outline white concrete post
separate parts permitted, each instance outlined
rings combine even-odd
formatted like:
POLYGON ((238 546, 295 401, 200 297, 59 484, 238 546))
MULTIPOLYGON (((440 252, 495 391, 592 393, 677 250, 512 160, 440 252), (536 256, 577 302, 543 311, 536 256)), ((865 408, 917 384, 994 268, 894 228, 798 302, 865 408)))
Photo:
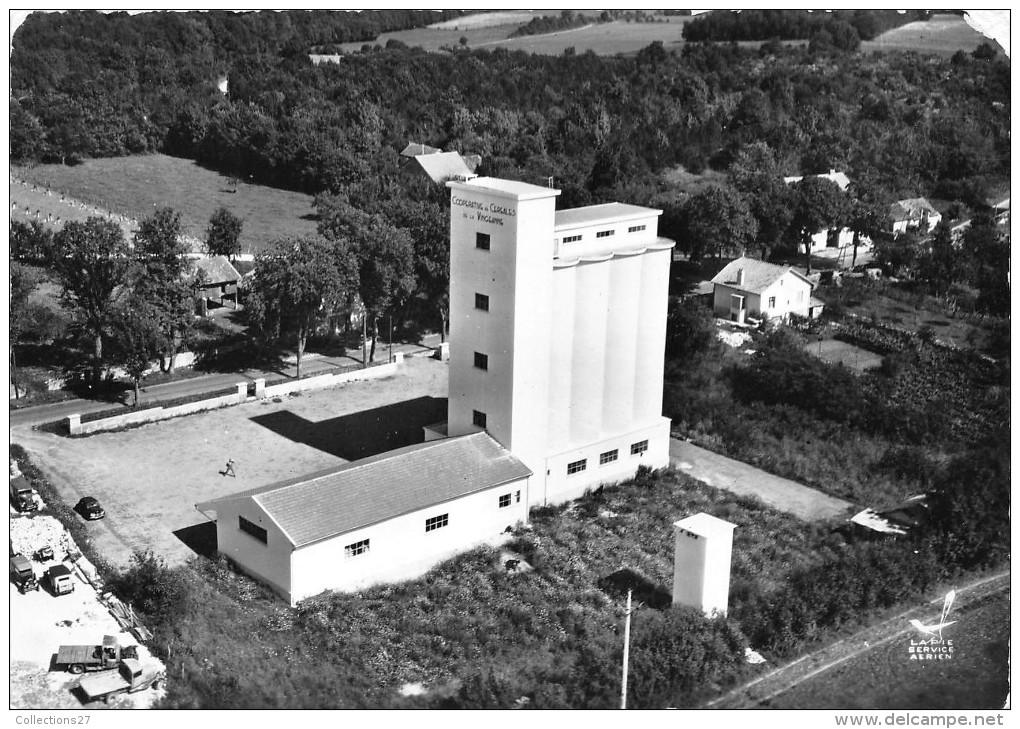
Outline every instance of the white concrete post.
POLYGON ((404 352, 397 352, 392 355, 391 362, 397 365, 402 363, 404 359, 404 352))
POLYGON ((735 525, 705 513, 700 513, 675 522, 675 550, 673 604, 684 604, 700 609, 707 615, 717 612, 722 615, 727 613, 730 576, 733 532, 735 525))
POLYGON ((237 403, 241 404, 245 403, 247 399, 248 382, 236 383, 237 391, 237 403))
POLYGON ((258 399, 263 399, 266 397, 265 390, 265 378, 256 378, 255 381, 255 397, 258 399))
POLYGON ((81 414, 72 414, 67 416, 68 422, 68 427, 70 435, 77 435, 81 434, 81 414))

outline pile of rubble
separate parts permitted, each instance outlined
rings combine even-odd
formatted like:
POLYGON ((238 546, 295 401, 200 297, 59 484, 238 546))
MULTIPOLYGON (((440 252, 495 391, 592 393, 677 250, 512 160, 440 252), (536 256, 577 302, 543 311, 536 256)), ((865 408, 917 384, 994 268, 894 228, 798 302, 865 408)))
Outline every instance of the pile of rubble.
POLYGON ((55 561, 60 562, 68 559, 75 560, 81 555, 72 539, 58 520, 50 516, 37 516, 30 518, 10 519, 10 546, 13 551, 30 557, 43 547, 50 546, 53 550, 55 561))

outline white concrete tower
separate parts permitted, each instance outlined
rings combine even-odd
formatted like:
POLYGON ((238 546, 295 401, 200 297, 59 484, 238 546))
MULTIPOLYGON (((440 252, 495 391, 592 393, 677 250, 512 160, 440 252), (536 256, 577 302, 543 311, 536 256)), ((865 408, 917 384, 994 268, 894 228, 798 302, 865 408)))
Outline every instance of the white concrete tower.
POLYGON ((545 473, 550 335, 553 241, 556 190, 515 181, 483 177, 464 182, 447 182, 451 190, 450 362, 448 432, 451 437, 483 429, 526 464, 538 478, 545 473))
POLYGON ((717 612, 723 615, 727 613, 730 576, 733 532, 735 525, 705 513, 700 513, 675 522, 675 552, 673 602, 698 608, 708 615, 717 612))

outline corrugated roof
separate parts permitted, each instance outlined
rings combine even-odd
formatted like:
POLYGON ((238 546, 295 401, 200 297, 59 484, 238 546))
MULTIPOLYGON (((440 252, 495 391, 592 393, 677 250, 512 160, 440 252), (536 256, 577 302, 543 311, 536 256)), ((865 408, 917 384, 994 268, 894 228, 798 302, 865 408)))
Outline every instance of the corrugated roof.
POLYGON ((890 205, 889 213, 891 218, 895 221, 908 220, 921 217, 923 212, 934 213, 939 213, 925 198, 908 199, 900 200, 890 205))
POLYGON ((296 548, 483 490, 530 476, 531 471, 484 431, 472 434, 417 444, 346 464, 339 467, 255 489, 240 492, 196 505, 200 511, 214 510, 217 504, 250 496, 284 532, 296 548))
POLYGON ((718 273, 712 280, 712 284, 722 284, 745 291, 757 294, 761 293, 789 271, 811 285, 811 281, 791 267, 774 264, 751 258, 742 257, 731 262, 718 273), (742 269, 744 273, 743 284, 737 284, 737 272, 742 269))
POLYGON ((472 176, 473 172, 467 165, 459 153, 454 151, 415 156, 414 159, 434 182, 440 183, 450 179, 472 176))
POLYGON ((239 273, 225 256, 206 256, 195 261, 196 268, 204 274, 204 283, 209 284, 238 281, 241 277, 239 273))
POLYGON ((409 157, 413 157, 421 155, 428 155, 442 153, 441 149, 433 147, 420 143, 412 143, 408 143, 408 144, 400 153, 401 156, 409 157))

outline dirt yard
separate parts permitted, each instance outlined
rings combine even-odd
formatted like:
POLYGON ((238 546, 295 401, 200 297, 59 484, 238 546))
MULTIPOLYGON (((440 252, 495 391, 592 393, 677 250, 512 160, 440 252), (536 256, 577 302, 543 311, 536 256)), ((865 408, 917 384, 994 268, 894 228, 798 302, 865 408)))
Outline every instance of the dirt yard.
MULTIPOLYGON (((60 645, 99 644, 105 635, 116 635, 122 646, 138 645, 138 641, 120 627, 89 584, 75 577, 73 593, 55 596, 44 587, 21 595, 13 583, 9 583, 10 629, 10 709, 82 709, 84 700, 73 690, 80 678, 65 671, 51 670, 51 663, 60 645)), ((12 547, 29 555, 34 547, 48 543, 55 548, 58 560, 65 554, 64 539, 69 539, 58 522, 50 516, 12 517, 10 532, 12 547)), ((149 689, 135 694, 125 695, 110 702, 112 708, 147 708, 164 693, 164 689, 149 689)), ((158 663, 143 645, 139 645, 139 659, 146 666, 158 663)), ((32 561, 37 576, 41 576, 46 565, 32 561)), ((99 708, 99 704, 89 704, 88 709, 99 708)))
POLYGON ((70 506, 86 495, 96 496, 107 511, 106 519, 87 524, 94 545, 114 563, 127 564, 133 551, 151 549, 172 564, 182 563, 201 548, 208 548, 212 531, 209 520, 195 509, 194 504, 238 491, 265 485, 422 440, 421 426, 446 419, 447 365, 431 359, 410 358, 394 377, 354 383, 275 400, 267 400, 152 424, 125 431, 74 439, 39 431, 13 429, 12 441, 21 444, 70 506), (222 475, 227 459, 233 459, 236 477, 222 475))

